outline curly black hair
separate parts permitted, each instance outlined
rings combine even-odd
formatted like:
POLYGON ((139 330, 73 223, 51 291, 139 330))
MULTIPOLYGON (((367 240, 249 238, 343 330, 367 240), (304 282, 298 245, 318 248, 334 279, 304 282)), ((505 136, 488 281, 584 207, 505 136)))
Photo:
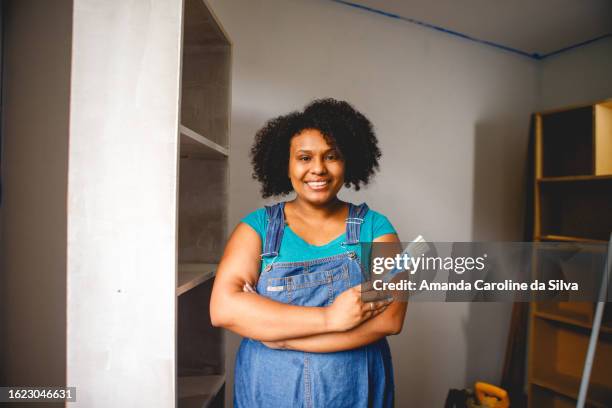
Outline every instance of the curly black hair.
POLYGON ((361 184, 367 185, 378 168, 381 154, 371 122, 347 102, 327 98, 315 100, 305 107, 303 112, 294 112, 271 119, 256 134, 254 143, 251 149, 251 161, 253 168, 253 178, 259 181, 262 186, 261 191, 264 198, 279 195, 286 195, 293 190, 288 174, 290 143, 292 137, 307 129, 318 129, 331 144, 337 148, 345 163, 345 187, 354 186, 355 190, 359 190, 361 184))

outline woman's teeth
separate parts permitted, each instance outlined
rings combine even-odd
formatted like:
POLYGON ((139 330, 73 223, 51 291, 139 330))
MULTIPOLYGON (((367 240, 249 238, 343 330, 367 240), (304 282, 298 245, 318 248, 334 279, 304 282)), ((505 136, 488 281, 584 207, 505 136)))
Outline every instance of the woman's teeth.
POLYGON ((326 186, 329 183, 326 181, 319 181, 317 182, 308 182, 306 183, 310 188, 315 189, 320 189, 326 186))

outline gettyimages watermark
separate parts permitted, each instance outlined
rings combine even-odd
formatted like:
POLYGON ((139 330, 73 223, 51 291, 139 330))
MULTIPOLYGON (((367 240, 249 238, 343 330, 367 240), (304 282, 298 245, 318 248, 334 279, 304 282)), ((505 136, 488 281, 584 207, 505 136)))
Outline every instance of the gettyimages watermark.
POLYGON ((392 296, 397 300, 450 302, 457 301, 525 302, 530 301, 580 301, 591 302, 612 300, 610 286, 611 262, 606 263, 608 244, 561 242, 412 242, 408 243, 361 243, 361 264, 365 282, 362 287, 365 301, 392 296))

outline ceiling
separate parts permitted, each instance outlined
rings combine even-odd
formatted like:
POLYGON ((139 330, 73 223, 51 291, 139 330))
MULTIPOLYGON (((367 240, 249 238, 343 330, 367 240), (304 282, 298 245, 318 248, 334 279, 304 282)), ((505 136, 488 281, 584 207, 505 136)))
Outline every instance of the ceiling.
POLYGON ((348 5, 352 4, 373 9, 365 12, 374 12, 381 18, 387 18, 380 11, 399 16, 407 23, 424 23, 460 33, 478 40, 490 42, 504 47, 508 47, 537 58, 605 35, 612 36, 612 0, 345 0, 332 0, 348 5))

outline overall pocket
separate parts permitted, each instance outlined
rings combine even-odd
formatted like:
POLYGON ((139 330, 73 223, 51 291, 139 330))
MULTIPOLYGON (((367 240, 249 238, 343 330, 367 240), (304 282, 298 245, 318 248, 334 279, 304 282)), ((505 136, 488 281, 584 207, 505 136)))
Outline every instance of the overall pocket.
POLYGON ((272 299, 286 303, 303 306, 312 306, 316 307, 327 306, 331 304, 338 293, 338 287, 344 287, 348 282, 348 265, 344 264, 331 269, 326 269, 323 265, 310 272, 290 275, 282 277, 273 277, 267 278, 266 285, 266 295, 272 299), (341 284, 344 280, 345 284, 341 284))

